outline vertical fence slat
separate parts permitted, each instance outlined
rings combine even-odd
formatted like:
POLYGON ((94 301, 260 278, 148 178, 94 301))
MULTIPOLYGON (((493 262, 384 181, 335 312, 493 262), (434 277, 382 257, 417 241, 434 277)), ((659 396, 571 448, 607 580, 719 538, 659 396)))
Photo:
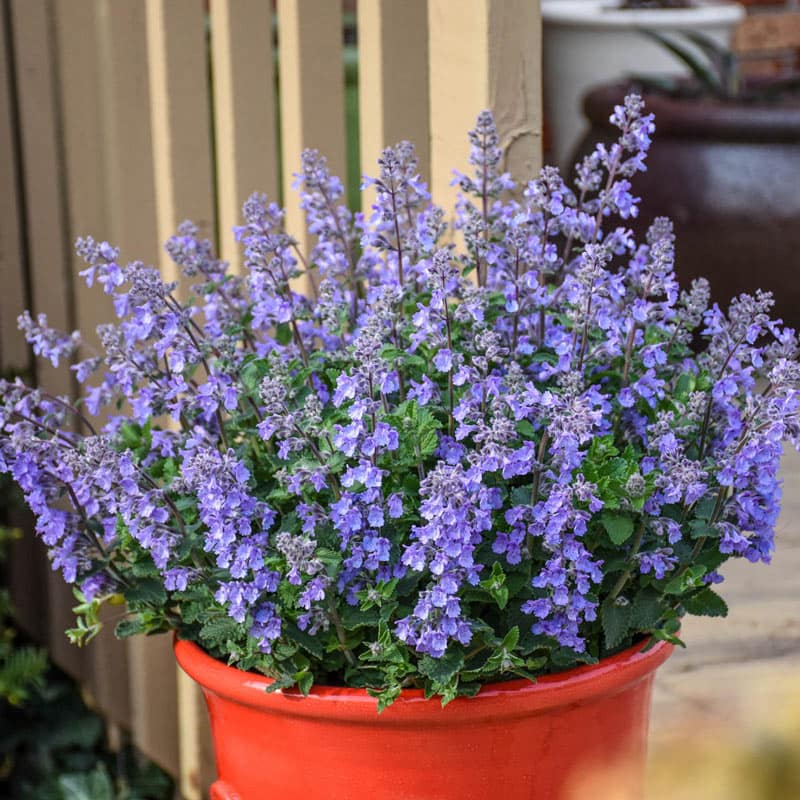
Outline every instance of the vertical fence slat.
POLYGON ((161 252, 156 214, 149 80, 147 63, 146 6, 140 2, 118 2, 114 0, 95 0, 98 4, 98 40, 102 73, 101 90, 103 94, 103 143, 106 172, 106 199, 109 209, 110 240, 119 247, 125 260, 141 259, 147 263, 156 263, 161 252))
POLYGON ((197 684, 178 668, 178 677, 177 694, 179 710, 180 758, 180 788, 184 800, 201 800, 208 795, 208 787, 215 777, 215 761, 206 708, 202 693, 197 684))
MULTIPOLYGON (((27 304, 24 275, 25 255, 22 226, 24 198, 21 194, 19 154, 16 127, 18 123, 14 98, 13 70, 9 8, 7 4, 0 7, 0 129, 0 186, 5 188, 0 193, 0 282, 4 290, 0 293, 0 367, 4 372, 30 369, 30 354, 23 335, 17 328, 16 318, 27 304)), ((48 578, 48 569, 41 548, 29 533, 9 547, 7 570, 9 591, 14 604, 17 623, 28 635, 40 640, 46 639, 47 598, 45 588, 48 578), (31 592, 31 587, 38 587, 37 592, 31 592)), ((23 511, 9 510, 10 524, 22 526, 29 521, 23 511)))
MULTIPOLYGON (((15 46, 16 72, 27 227, 26 234, 33 312, 46 312, 50 326, 71 331, 74 327, 70 266, 67 245, 67 227, 60 132, 59 105, 51 4, 43 0, 11 0, 11 17, 15 46)), ((87 667, 86 653, 70 645, 63 631, 74 622, 72 592, 58 574, 49 571, 47 582, 48 597, 49 649, 54 661, 75 676, 85 674, 87 667)), ((38 365, 38 382, 52 392, 62 395, 70 395, 74 384, 64 364, 57 369, 39 360, 38 365)))
POLYGON ((177 687, 174 659, 169 634, 144 638, 139 637, 129 641, 127 648, 131 713, 131 728, 136 745, 144 754, 174 775, 178 775, 179 765, 177 687))
MULTIPOLYGON (((373 0, 358 4, 359 92, 360 160, 362 173, 373 176, 377 173, 376 161, 383 149, 406 138, 415 144, 421 175, 427 180, 429 173, 428 33, 427 0, 373 0)), ((366 190, 363 209, 367 214, 375 191, 366 190)))
POLYGON ((542 79, 541 16, 539 0, 504 0, 504 3, 493 3, 490 7, 488 39, 489 57, 489 106, 494 112, 505 156, 505 168, 521 181, 534 177, 541 167, 542 151, 542 79))
MULTIPOLYGON (((208 237, 215 238, 214 188, 210 131, 210 104, 205 5, 204 0, 147 0, 146 7, 149 75, 157 218, 160 244, 173 234, 178 224, 185 219, 192 219, 208 237)), ((167 280, 176 278, 175 268, 162 248, 159 263, 167 280)))
MULTIPOLYGON (((215 239, 215 221, 209 80, 205 4, 202 0, 147 0, 146 11, 150 99, 157 219, 159 240, 163 242, 183 219, 192 219, 205 235, 215 239)), ((165 716, 159 708, 151 709, 142 723, 150 726, 152 734, 173 750, 177 740, 180 768, 180 786, 186 800, 199 799, 205 775, 198 772, 208 764, 203 759, 203 743, 207 735, 204 716, 198 710, 202 701, 200 692, 176 666, 166 640, 149 653, 156 657, 161 669, 172 674, 167 682, 171 696, 175 697, 174 682, 176 676, 180 688, 177 693, 177 738, 172 733, 175 720, 169 720, 167 736, 164 728, 165 716)), ((163 252, 159 261, 163 274, 169 279, 177 277, 175 267, 163 252)))
POLYGON ((231 228, 240 223, 242 202, 254 191, 265 192, 273 201, 278 199, 278 175, 275 100, 274 56, 272 42, 272 15, 270 5, 260 0, 215 0, 211 5, 211 39, 220 255, 237 272, 240 268, 240 255, 231 228))
POLYGON ((456 14, 452 0, 429 0, 428 9, 429 28, 431 167, 433 197, 447 208, 456 193, 450 186, 453 167, 466 170, 468 150, 466 134, 474 125, 478 112, 487 108, 493 110, 505 155, 505 168, 511 170, 520 181, 534 176, 541 162, 541 42, 539 0, 462 0, 456 14))
MULTIPOLYGON (((64 248, 66 240, 66 221, 62 190, 62 168, 59 138, 58 102, 49 3, 44 0, 11 0, 12 21, 15 45, 17 92, 22 143, 22 164, 25 195, 30 276, 34 311, 46 313, 51 326, 64 330, 72 330, 74 323, 70 299, 69 260, 64 248)), ((57 370, 46 363, 39 362, 39 380, 51 391, 68 394, 72 386, 69 374, 61 365, 57 370)))
MULTIPOLYGON (((140 258, 152 263, 158 261, 160 250, 153 161, 146 19, 146 7, 141 3, 120 3, 113 0, 100 0, 98 18, 103 100, 104 143, 110 235, 126 260, 140 258)), ((176 683, 170 636, 129 639, 126 645, 131 726, 134 740, 142 751, 174 775, 179 771, 176 683)))
MULTIPOLYGON (((103 78, 98 44, 97 5, 93 0, 81 2, 58 0, 53 4, 58 84, 60 103, 68 238, 71 243, 76 236, 89 234, 99 239, 110 238, 105 166, 103 155, 103 110, 100 83, 103 78)), ((92 671, 83 677, 97 707, 112 722, 126 725, 130 723, 126 647, 113 636, 113 623, 106 626, 85 654, 92 671)), ((89 289, 77 274, 84 265, 71 248, 69 261, 73 280, 76 326, 91 345, 97 347, 96 326, 113 319, 113 308, 109 298, 96 287, 89 289)))
POLYGON ((301 154, 304 148, 317 148, 327 159, 331 172, 346 180, 344 101, 344 78, 341 5, 333 0, 278 0, 281 133, 283 176, 283 198, 287 211, 286 226, 304 251, 308 246, 303 217, 295 191, 291 188, 294 181, 293 174, 301 170, 301 154))
POLYGON ((29 354, 23 334, 17 328, 17 317, 26 304, 23 272, 24 258, 21 223, 22 199, 18 194, 17 176, 18 172, 16 137, 14 127, 17 122, 12 96, 11 71, 10 32, 7 28, 5 8, 0 8, 0 101, 0 186, 4 187, 0 194, 0 279, 3 289, 0 295, 0 371, 25 370, 29 367, 29 354))

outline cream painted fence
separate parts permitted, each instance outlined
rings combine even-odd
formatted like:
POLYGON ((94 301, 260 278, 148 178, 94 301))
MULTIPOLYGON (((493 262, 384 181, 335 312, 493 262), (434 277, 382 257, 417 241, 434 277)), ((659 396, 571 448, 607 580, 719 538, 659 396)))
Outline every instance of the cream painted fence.
MULTIPOLYGON (((81 286, 71 243, 79 233, 119 244, 124 258, 139 258, 172 270, 159 246, 185 217, 195 220, 235 267, 238 257, 230 230, 247 195, 256 189, 288 199, 287 224, 304 245, 301 213, 290 187, 303 147, 319 147, 337 173, 344 175, 346 154, 342 9, 337 0, 257 0, 0 0, 0 369, 30 369, 29 352, 16 329, 16 316, 24 308, 46 313, 55 327, 88 331, 111 316, 103 297, 81 286)), ((482 107, 494 110, 509 165, 518 175, 534 174, 540 158, 540 20, 537 0, 361 0, 357 9, 360 165, 368 173, 382 148, 404 138, 416 141, 422 170, 439 202, 448 202, 452 167, 466 167, 466 132, 482 107)), ((72 596, 50 571, 38 547, 29 537, 14 550, 11 580, 21 622, 28 632, 47 643, 55 661, 81 679, 113 731, 130 731, 138 747, 177 776, 185 798, 199 798, 212 775, 213 760, 198 691, 176 671, 168 636, 118 643, 108 629, 86 650, 71 648, 62 632, 71 620, 72 596)), ((66 373, 39 366, 36 378, 51 390, 69 394, 75 389, 66 373)))

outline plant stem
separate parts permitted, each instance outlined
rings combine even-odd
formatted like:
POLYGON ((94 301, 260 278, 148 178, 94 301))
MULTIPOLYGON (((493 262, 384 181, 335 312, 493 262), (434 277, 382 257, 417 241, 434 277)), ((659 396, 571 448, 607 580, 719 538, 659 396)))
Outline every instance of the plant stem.
POLYGON ((627 387, 629 382, 629 375, 632 357, 632 350, 638 325, 634 322, 632 325, 627 338, 625 353, 625 359, 622 378, 622 388, 627 387))
POLYGON ((396 191, 393 179, 390 183, 389 191, 391 200, 393 217, 397 248, 398 262, 398 280, 401 291, 404 284, 403 261, 403 252, 397 211, 396 198, 396 191))
POLYGON ((329 589, 327 596, 329 616, 334 626, 341 649, 347 661, 350 666, 355 666, 357 662, 353 653, 347 646, 346 641, 346 633, 341 619, 336 608, 332 594, 329 589))
MULTIPOLYGON (((548 433, 545 431, 542 436, 537 453, 537 464, 534 474, 531 495, 531 507, 535 506, 538 501, 542 473, 543 471, 543 462, 549 438, 548 433)), ((526 545, 529 555, 529 568, 532 569, 533 553, 533 535, 529 533, 526 538, 526 545)))
MULTIPOLYGON (((713 390, 709 395, 705 411, 698 452, 698 461, 702 461, 704 455, 707 436, 710 423, 710 419, 713 403, 713 390)), ((744 333, 734 344, 727 356, 717 376, 717 380, 722 378, 733 356, 738 348, 744 340, 745 336, 744 333)))
POLYGON ((645 519, 643 517, 633 539, 630 556, 631 562, 624 572, 621 574, 605 601, 605 605, 611 605, 625 587, 630 577, 635 565, 635 558, 639 551, 643 538, 646 525, 645 519))
MULTIPOLYGON (((454 389, 452 360, 448 376, 449 409, 448 432, 452 438, 454 431, 454 389)), ((448 302, 446 294, 446 286, 444 276, 442 279, 443 299, 446 327, 448 346, 452 359, 453 354, 452 337, 452 329, 448 302)))
POLYGON ((357 274, 357 267, 350 244, 342 228, 337 209, 332 202, 324 188, 320 185, 319 190, 326 204, 328 211, 333 219, 338 237, 341 242, 350 267, 350 278, 352 297, 350 313, 351 315, 351 325, 354 327, 357 320, 358 310, 358 292, 359 288, 357 274))

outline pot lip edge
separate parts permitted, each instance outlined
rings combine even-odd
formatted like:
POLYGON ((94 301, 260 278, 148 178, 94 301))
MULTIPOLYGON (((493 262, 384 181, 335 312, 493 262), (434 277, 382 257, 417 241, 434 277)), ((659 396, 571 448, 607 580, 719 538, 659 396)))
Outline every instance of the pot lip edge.
POLYGON ((800 125, 800 102, 779 105, 767 103, 718 103, 705 98, 673 97, 659 92, 639 91, 634 80, 621 79, 603 82, 587 88, 581 104, 584 119, 588 124, 614 130, 605 113, 632 91, 638 91, 645 101, 647 111, 656 115, 656 135, 660 133, 681 138, 719 138, 726 141, 748 141, 755 136, 764 136, 766 130, 771 133, 766 142, 784 141, 787 135, 796 136, 800 125))
POLYGON ((337 707, 336 716, 364 722, 365 715, 374 720, 400 717, 401 721, 416 715, 421 708, 434 708, 474 720, 476 716, 490 715, 514 699, 516 708, 505 716, 523 716, 619 693, 652 674, 674 652, 674 646, 666 641, 658 641, 646 652, 641 652, 648 640, 644 640, 598 662, 543 676, 535 682, 523 679, 485 684, 474 697, 458 697, 443 709, 436 698, 425 699, 422 689, 404 689, 398 699, 379 716, 376 711, 376 699, 360 688, 315 685, 306 697, 295 690, 268 693, 264 690, 273 680, 256 673, 247 673, 213 658, 192 641, 180 639, 175 632, 173 646, 176 659, 183 671, 199 684, 204 693, 262 711, 305 717, 323 717, 327 708, 337 707))
POLYGON ((697 6, 680 9, 619 9, 613 0, 542 0, 542 20, 549 26, 597 30, 627 31, 643 25, 650 27, 671 29, 689 22, 693 25, 720 26, 730 27, 746 17, 746 9, 741 3, 727 0, 700 0, 697 6), (599 8, 605 12, 601 17, 596 14, 599 8))

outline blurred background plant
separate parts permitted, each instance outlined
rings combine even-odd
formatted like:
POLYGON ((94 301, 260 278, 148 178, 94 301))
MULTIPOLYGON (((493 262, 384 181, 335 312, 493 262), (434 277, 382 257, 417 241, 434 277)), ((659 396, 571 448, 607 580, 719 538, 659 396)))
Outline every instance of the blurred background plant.
POLYGON ((663 92, 673 97, 710 97, 722 102, 733 103, 739 102, 750 103, 777 101, 787 95, 800 91, 800 75, 793 71, 787 74, 769 78, 747 79, 745 66, 748 60, 699 31, 683 31, 669 34, 645 29, 641 33, 653 40, 674 56, 676 60, 689 70, 691 78, 673 75, 636 75, 632 80, 647 89, 663 92))
MULTIPOLYGON (((0 701, 3 705, 18 706, 30 698, 31 694, 42 690, 44 686, 44 674, 47 668, 47 656, 43 649, 30 645, 17 643, 18 634, 11 621, 11 604, 5 580, 0 581, 0 701)), ((0 576, 6 560, 8 543, 23 536, 21 530, 8 524, 7 509, 11 502, 17 500, 18 492, 12 485, 7 475, 1 475, 0 480, 0 576)))
POLYGON ((618 7, 622 9, 643 9, 647 10, 658 9, 683 9, 695 7, 695 3, 690 0, 624 0, 618 7))
POLYGON ((77 686, 65 674, 45 663, 36 665, 41 671, 35 681, 28 683, 28 693, 25 700, 12 706, 3 698, 0 714, 0 795, 7 800, 166 800, 173 796, 172 780, 155 765, 142 759, 129 744, 112 751, 107 745, 103 720, 88 708, 77 686))
MULTIPOLYGON (((112 751, 107 742, 104 721, 89 708, 79 688, 67 675, 51 665, 44 650, 23 641, 14 624, 5 582, 0 585, 0 796, 5 800, 166 800, 174 795, 172 780, 155 765, 146 761, 128 744, 122 743, 112 751)), ((0 568, 4 564, 8 542, 23 535, 21 531, 2 524, 0 528, 0 568)), ((11 487, 1 485, 0 500, 7 506, 11 487)), ((0 508, 0 515, 5 516, 6 508, 0 508)))

